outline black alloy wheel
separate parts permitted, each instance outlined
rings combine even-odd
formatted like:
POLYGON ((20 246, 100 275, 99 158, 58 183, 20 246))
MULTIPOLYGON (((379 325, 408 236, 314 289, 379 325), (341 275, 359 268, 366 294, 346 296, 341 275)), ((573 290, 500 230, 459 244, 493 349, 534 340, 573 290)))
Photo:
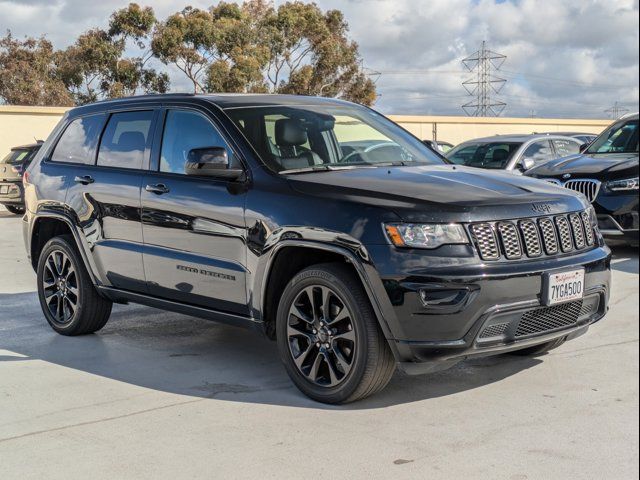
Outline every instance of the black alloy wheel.
POLYGON ((54 250, 48 256, 44 265, 44 273, 41 279, 45 303, 53 320, 61 325, 70 323, 74 318, 80 298, 79 299, 78 277, 75 269, 69 257, 62 250, 54 250))
POLYGON ((326 387, 334 387, 341 383, 349 373, 354 362, 356 346, 356 334, 352 320, 352 315, 345 303, 333 289, 322 285, 311 285, 299 292, 289 310, 287 330, 288 345, 296 367, 310 381, 319 386, 326 387))

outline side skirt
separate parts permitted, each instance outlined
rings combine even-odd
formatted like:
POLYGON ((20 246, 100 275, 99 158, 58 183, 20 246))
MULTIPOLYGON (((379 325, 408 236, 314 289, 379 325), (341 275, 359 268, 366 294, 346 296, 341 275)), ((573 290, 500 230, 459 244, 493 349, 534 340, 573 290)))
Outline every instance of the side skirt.
POLYGON ((108 299, 116 303, 126 303, 130 302, 144 305, 156 308, 210 320, 229 325, 249 329, 264 334, 263 322, 252 318, 230 313, 222 312, 205 308, 150 296, 144 294, 121 290, 115 288, 102 286, 96 286, 99 292, 108 299))

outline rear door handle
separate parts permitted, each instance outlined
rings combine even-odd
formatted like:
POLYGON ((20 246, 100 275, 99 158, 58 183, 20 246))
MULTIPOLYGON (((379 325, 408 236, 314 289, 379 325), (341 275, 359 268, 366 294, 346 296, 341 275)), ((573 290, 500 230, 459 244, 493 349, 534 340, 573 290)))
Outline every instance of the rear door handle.
POLYGON ((86 185, 94 183, 95 180, 91 176, 87 175, 83 176, 77 176, 74 178, 74 182, 86 185))
POLYGON ((147 192, 154 193, 159 195, 167 193, 170 191, 168 187, 166 185, 162 184, 156 184, 154 185, 148 185, 144 188, 147 192))

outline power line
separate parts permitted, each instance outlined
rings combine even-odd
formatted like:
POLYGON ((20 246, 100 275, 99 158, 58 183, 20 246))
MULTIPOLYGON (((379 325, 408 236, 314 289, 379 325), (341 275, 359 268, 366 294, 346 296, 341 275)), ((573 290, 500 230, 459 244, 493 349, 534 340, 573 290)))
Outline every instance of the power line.
POLYGON ((467 69, 472 72, 475 70, 476 76, 464 81, 462 84, 469 94, 476 97, 476 100, 462 105, 463 110, 470 116, 499 116, 506 106, 504 102, 492 100, 491 97, 492 92, 498 94, 505 84, 506 79, 494 76, 490 71, 494 70, 498 71, 507 58, 506 56, 487 49, 485 40, 483 41, 480 50, 462 60, 462 62, 467 69))
POLYGON ((629 112, 629 109, 625 107, 622 105, 620 105, 618 101, 615 101, 612 107, 609 108, 604 111, 606 113, 614 120, 619 118, 624 114, 629 112))

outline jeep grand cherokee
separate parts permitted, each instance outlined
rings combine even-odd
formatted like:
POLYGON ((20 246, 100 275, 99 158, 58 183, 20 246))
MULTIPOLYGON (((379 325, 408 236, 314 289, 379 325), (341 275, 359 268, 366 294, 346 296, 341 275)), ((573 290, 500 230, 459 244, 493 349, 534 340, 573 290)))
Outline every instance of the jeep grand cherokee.
POLYGON ((27 211, 24 220, 24 238, 38 282, 38 293, 44 316, 53 329, 63 335, 91 334, 106 324, 113 302, 134 302, 255 329, 275 340, 287 372, 297 387, 318 402, 341 403, 363 398, 384 388, 397 366, 411 374, 440 370, 466 358, 512 351, 537 355, 583 333, 606 313, 610 278, 610 253, 600 236, 591 204, 578 194, 538 180, 449 164, 402 128, 370 109, 338 100, 308 97, 260 95, 166 95, 121 99, 79 107, 68 112, 50 136, 24 177, 27 211))

